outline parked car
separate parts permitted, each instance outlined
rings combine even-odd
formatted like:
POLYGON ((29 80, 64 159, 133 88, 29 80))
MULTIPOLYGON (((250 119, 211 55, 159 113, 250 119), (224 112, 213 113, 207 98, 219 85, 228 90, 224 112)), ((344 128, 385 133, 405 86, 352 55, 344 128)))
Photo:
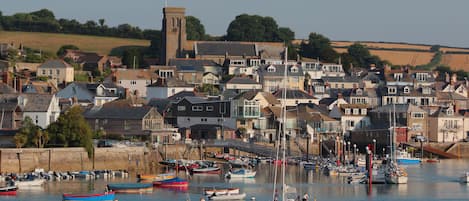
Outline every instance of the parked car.
POLYGON ((426 137, 422 135, 416 135, 414 136, 413 136, 410 138, 414 140, 414 142, 423 142, 427 141, 426 137))

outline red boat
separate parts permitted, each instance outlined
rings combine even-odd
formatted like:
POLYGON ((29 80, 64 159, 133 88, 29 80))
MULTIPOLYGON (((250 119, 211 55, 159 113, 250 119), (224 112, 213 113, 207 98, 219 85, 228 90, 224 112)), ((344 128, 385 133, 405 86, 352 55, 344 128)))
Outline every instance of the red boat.
POLYGON ((0 187, 0 195, 13 196, 17 194, 17 187, 15 186, 8 186, 6 187, 0 187))
POLYGON ((188 183, 189 184, 187 180, 179 178, 180 177, 176 177, 174 178, 165 180, 156 182, 153 182, 153 185, 158 187, 167 188, 181 188, 188 187, 188 183))

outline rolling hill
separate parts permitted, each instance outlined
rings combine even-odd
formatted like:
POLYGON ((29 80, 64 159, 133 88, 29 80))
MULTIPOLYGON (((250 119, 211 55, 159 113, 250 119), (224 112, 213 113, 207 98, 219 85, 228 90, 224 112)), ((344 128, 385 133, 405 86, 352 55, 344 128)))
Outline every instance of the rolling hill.
POLYGON ((32 48, 50 52, 55 54, 62 45, 69 44, 75 45, 84 51, 95 52, 99 54, 109 54, 112 49, 124 46, 149 46, 151 41, 144 40, 120 38, 106 37, 82 35, 48 33, 32 32, 20 32, 0 31, 0 43, 14 43, 16 47, 20 44, 32 48))

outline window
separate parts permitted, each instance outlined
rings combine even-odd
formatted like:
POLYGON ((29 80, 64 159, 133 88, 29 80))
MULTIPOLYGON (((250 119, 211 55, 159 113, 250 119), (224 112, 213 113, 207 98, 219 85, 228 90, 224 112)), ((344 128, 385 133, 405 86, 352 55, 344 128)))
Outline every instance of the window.
POLYGON ((131 81, 130 82, 131 85, 136 85, 136 81, 133 80, 131 81))
POLYGON ((56 70, 56 74, 59 75, 60 75, 60 70, 56 70))
POLYGON ((203 106, 192 106, 192 111, 203 111, 203 106))
POLYGON ((412 114, 412 118, 417 119, 423 119, 424 117, 424 113, 418 112, 413 112, 412 114))
POLYGON ((52 75, 53 74, 53 70, 49 70, 49 74, 52 75))
POLYGON ((267 72, 275 72, 276 70, 274 66, 270 66, 267 68, 267 72))
POLYGON ((345 110, 345 114, 349 115, 351 111, 349 110, 351 109, 347 108, 345 110))
POLYGON ((426 87, 422 89, 423 94, 430 94, 431 93, 431 89, 428 87, 426 87))
POLYGON ((355 108, 354 110, 353 108, 353 113, 354 115, 358 115, 359 113, 359 109, 355 108))
POLYGON ((185 111, 186 110, 186 106, 178 106, 177 109, 179 111, 185 111))
POLYGON ((46 75, 46 70, 42 70, 42 74, 45 75, 46 75))
POLYGON ((206 106, 206 111, 213 111, 214 107, 212 106, 206 106))
POLYGON ((367 109, 361 109, 361 115, 366 115, 367 113, 367 109))
POLYGON ((126 120, 124 120, 124 130, 130 130, 130 125, 128 121, 126 120))
POLYGON ((394 87, 388 87, 388 93, 391 94, 396 94, 396 88, 394 87))
POLYGON ((409 87, 404 87, 404 93, 409 93, 410 91, 409 87))

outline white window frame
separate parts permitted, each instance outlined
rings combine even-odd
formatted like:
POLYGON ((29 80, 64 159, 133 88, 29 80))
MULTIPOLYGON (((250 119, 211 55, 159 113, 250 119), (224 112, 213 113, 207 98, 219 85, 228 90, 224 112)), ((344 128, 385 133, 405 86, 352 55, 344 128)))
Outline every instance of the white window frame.
POLYGON ((191 107, 192 111, 200 112, 198 111, 203 111, 203 106, 198 105, 194 105, 193 107, 192 105, 192 109, 191 107))
POLYGON ((214 106, 206 106, 206 111, 213 111, 214 110, 214 106))
POLYGON ((182 105, 183 106, 178 106, 177 109, 179 111, 185 111, 186 110, 186 106, 182 105))

